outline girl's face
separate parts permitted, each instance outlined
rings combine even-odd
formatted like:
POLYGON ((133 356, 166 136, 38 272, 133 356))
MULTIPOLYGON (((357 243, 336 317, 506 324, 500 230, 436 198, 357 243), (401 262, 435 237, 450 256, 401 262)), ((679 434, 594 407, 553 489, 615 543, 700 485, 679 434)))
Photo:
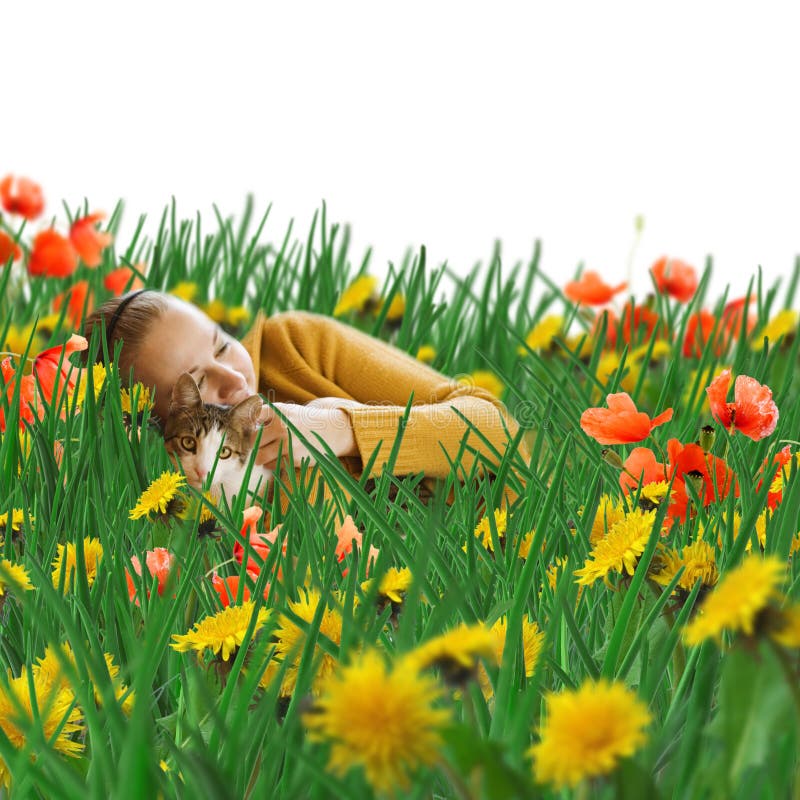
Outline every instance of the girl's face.
POLYGON ((243 345, 225 332, 198 308, 179 299, 169 296, 167 309, 160 315, 140 346, 134 365, 135 377, 143 383, 155 387, 155 411, 162 419, 166 418, 173 386, 182 373, 189 372, 194 378, 204 402, 231 406, 256 393, 256 378, 250 357, 243 345))

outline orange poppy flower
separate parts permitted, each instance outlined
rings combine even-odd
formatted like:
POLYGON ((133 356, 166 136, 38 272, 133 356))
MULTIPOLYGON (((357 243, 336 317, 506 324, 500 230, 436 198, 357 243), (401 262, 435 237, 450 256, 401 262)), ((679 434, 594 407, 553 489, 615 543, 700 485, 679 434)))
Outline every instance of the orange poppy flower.
MULTIPOLYGON (((215 571, 212 576, 212 584, 218 595, 223 608, 227 608, 232 603, 236 603, 238 596, 239 586, 240 580, 239 576, 220 577, 215 571)), ((258 578, 257 574, 248 570, 246 573, 247 579, 243 591, 242 601, 245 602, 251 599, 251 595, 249 583, 255 584, 258 578)), ((267 599, 270 591, 270 583, 266 582, 263 594, 265 600, 267 599)))
POLYGON ((33 220, 41 214, 44 208, 44 199, 41 187, 30 179, 22 177, 16 179, 9 174, 0 181, 0 201, 7 212, 19 215, 29 220, 33 220))
POLYGON ((624 307, 620 325, 623 339, 626 344, 634 346, 655 336, 659 336, 661 332, 659 331, 660 317, 655 311, 646 306, 634 306, 629 302, 624 307))
POLYGON ((631 398, 626 392, 606 395, 608 408, 590 408, 583 412, 580 423, 582 429, 599 443, 607 445, 633 443, 641 441, 648 437, 653 429, 670 420, 673 414, 673 409, 669 408, 651 420, 645 412, 639 412, 631 398))
POLYGON ((731 379, 731 370, 725 369, 717 376, 706 389, 713 418, 726 428, 736 430, 755 441, 765 438, 774 432, 780 414, 772 396, 772 390, 749 376, 741 375, 737 376, 734 387, 734 402, 726 402, 731 379))
POLYGON ((605 283, 597 271, 587 271, 581 276, 580 280, 567 283, 564 290, 565 296, 574 302, 589 305, 601 305, 609 302, 614 295, 624 290, 627 285, 626 281, 614 287, 605 283))
POLYGON ((34 240, 28 264, 29 274, 33 276, 68 277, 76 270, 78 263, 78 254, 71 242, 53 229, 47 229, 38 233, 34 240))
POLYGON ((69 237, 72 244, 82 260, 88 267, 95 268, 102 262, 102 251, 113 242, 113 234, 98 231, 95 225, 106 216, 103 212, 97 212, 77 220, 71 225, 69 237))
POLYGON ((597 314, 594 320, 590 334, 590 337, 594 342, 599 335, 604 318, 606 327, 604 343, 604 348, 613 349, 616 347, 618 335, 618 327, 619 321, 614 312, 610 309, 604 309, 597 314))
MULTIPOLYGON (((353 551, 353 542, 360 551, 362 546, 363 535, 356 526, 351 515, 347 515, 343 523, 336 532, 337 540, 337 544, 335 552, 335 556, 340 563, 353 551)), ((367 574, 372 563, 376 561, 379 554, 378 549, 371 545, 368 555, 367 574)), ((347 575, 348 570, 346 568, 343 572, 343 576, 347 575)))
POLYGON ((4 231, 0 231, 0 266, 5 266, 10 260, 15 261, 19 260, 22 256, 22 250, 14 240, 4 231))
MULTIPOLYGON (((120 295, 127 291, 132 291, 140 289, 144 287, 144 283, 132 269, 126 266, 122 266, 108 273, 104 279, 104 286, 116 296, 120 295)), ((144 271, 144 265, 142 264, 136 266, 139 271, 144 271)))
MULTIPOLYGON (((154 577, 157 581, 157 593, 161 597, 175 562, 175 556, 165 548, 157 547, 146 553, 146 564, 149 574, 145 579, 145 586, 149 588, 154 577)), ((126 578, 130 601, 134 600, 138 592, 138 588, 128 570, 126 569, 126 578)), ((133 556, 130 561, 137 576, 142 577, 142 568, 138 557, 133 556)), ((140 605, 138 597, 135 604, 140 605)), ((151 593, 147 590, 148 599, 151 593)))
POLYGON ((666 480, 666 469, 664 464, 657 462, 655 455, 650 448, 638 447, 633 449, 623 463, 624 468, 619 477, 620 487, 626 492, 637 489, 640 485, 644 486, 650 483, 664 481, 666 480))
MULTIPOLYGON (((243 523, 240 533, 240 538, 235 541, 233 555, 237 563, 242 564, 244 557, 244 546, 242 542, 249 541, 252 552, 258 557, 258 561, 249 557, 245 570, 258 576, 262 566, 275 542, 282 524, 277 525, 273 530, 268 533, 256 531, 256 526, 263 513, 261 508, 257 506, 251 506, 243 510, 243 523)), ((278 579, 282 579, 282 571, 279 567, 277 575, 278 579)), ((282 547, 282 555, 286 554, 286 541, 282 547)))
POLYGON ((64 292, 57 295, 53 298, 52 305, 54 312, 59 312, 66 301, 67 307, 65 317, 73 328, 81 328, 84 317, 84 308, 87 314, 91 312, 93 307, 93 297, 89 290, 89 284, 85 279, 77 282, 64 292))
POLYGON ((691 314, 687 323, 682 349, 683 355, 688 358, 694 357, 701 358, 706 348, 713 347, 714 354, 717 358, 721 357, 726 350, 730 342, 730 337, 724 325, 717 323, 717 319, 710 311, 702 310, 691 314))
POLYGON ((698 285, 696 270, 684 261, 662 257, 650 269, 658 291, 663 294, 667 294, 680 302, 686 303, 693 297, 698 285))

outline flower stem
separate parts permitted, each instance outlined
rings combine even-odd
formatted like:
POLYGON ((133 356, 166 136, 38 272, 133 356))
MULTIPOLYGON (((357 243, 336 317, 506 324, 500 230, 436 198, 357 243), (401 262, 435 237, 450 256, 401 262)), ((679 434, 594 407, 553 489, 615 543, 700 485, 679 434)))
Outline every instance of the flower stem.
POLYGON ((793 699, 798 719, 800 722, 800 684, 797 673, 792 664, 785 649, 775 641, 769 640, 770 646, 780 665, 793 699))
POLYGON ((443 773, 445 774, 456 796, 463 800, 473 800, 473 796, 469 787, 464 780, 446 758, 442 758, 439 763, 443 773))

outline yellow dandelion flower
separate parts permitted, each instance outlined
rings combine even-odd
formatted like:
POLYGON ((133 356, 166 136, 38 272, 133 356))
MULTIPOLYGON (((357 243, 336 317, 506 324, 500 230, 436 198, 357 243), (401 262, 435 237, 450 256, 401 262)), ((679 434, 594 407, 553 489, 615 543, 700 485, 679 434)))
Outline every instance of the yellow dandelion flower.
POLYGON ((790 476, 793 461, 800 467, 800 451, 794 454, 793 459, 778 470, 769 488, 769 493, 774 494, 778 494, 783 491, 790 476))
POLYGON ((785 573, 785 565, 774 557, 749 556, 742 561, 740 565, 727 572, 701 605, 697 614, 684 630, 684 639, 688 645, 695 645, 712 638, 719 642, 724 631, 739 632, 749 635, 753 633, 757 616, 766 608, 771 601, 781 598, 780 589, 785 573))
POLYGON ((624 519, 615 523, 604 538, 595 544, 583 568, 575 571, 579 584, 590 585, 601 577, 610 587, 608 578, 611 572, 627 573, 633 575, 638 561, 646 546, 652 533, 656 515, 656 511, 646 512, 635 510, 626 514, 624 519))
POLYGON ((528 559, 535 535, 535 530, 532 530, 522 536, 519 542, 519 547, 517 551, 518 557, 524 560, 528 559))
MULTIPOLYGON (((483 547, 490 551, 494 550, 491 528, 491 524, 489 516, 485 515, 478 524, 474 531, 474 536, 480 540, 483 547)), ((507 511, 499 509, 494 509, 493 516, 498 539, 502 544, 507 528, 507 511)), ((466 547, 463 548, 466 552, 466 547)))
POLYGON ((663 340, 657 340, 651 350, 649 344, 643 344, 630 351, 628 358, 629 360, 636 363, 641 366, 644 364, 644 360, 648 355, 648 351, 650 354, 648 364, 652 365, 665 359, 671 355, 671 347, 669 343, 663 340))
POLYGON ((800 648, 800 603, 795 603, 781 610, 779 619, 780 621, 778 628, 770 634, 772 639, 785 647, 792 648, 800 648))
POLYGON ((423 345, 417 350, 416 359, 424 363, 431 363, 435 359, 437 352, 433 346, 429 345, 423 345))
POLYGON ((565 341, 568 349, 576 356, 580 359, 588 359, 591 355, 595 346, 595 342, 588 333, 582 332, 569 336, 565 341))
MULTIPOLYGON (((6 512, 0 515, 0 537, 5 537, 10 526, 12 538, 16 538, 21 533, 25 520, 25 513, 23 508, 12 508, 10 512, 6 512), (9 522, 9 515, 10 517, 10 525, 9 522)), ((31 526, 35 520, 34 516, 30 516, 31 526)))
POLYGON ((764 346, 764 340, 767 339, 771 345, 776 343, 781 339, 790 336, 797 332, 799 315, 795 310, 786 309, 779 312, 768 322, 764 326, 758 334, 752 340, 751 348, 756 351, 761 351, 764 346))
POLYGON ((215 537, 220 531, 219 523, 216 512, 216 508, 219 497, 210 491, 207 491, 202 494, 211 506, 198 502, 195 511, 198 522, 198 537, 203 538, 208 536, 215 537))
POLYGON ((443 742, 439 730, 451 720, 451 710, 435 706, 442 698, 442 690, 431 676, 422 675, 402 663, 389 669, 380 655, 372 650, 363 654, 353 663, 343 668, 328 682, 324 694, 315 702, 313 711, 303 717, 313 740, 331 743, 328 770, 342 777, 352 769, 361 768, 373 789, 380 793, 390 793, 410 786, 410 777, 418 768, 432 764, 438 759, 443 742))
MULTIPOLYGON (((59 690, 72 690, 70 681, 64 670, 64 659, 75 668, 76 662, 73 650, 68 643, 61 643, 60 647, 62 655, 60 658, 55 647, 49 645, 45 650, 45 654, 32 667, 33 674, 39 678, 43 684, 59 690)), ((119 678, 120 669, 115 663, 112 654, 104 653, 105 663, 114 688, 114 694, 117 701, 122 700, 122 710, 126 715, 130 715, 133 705, 133 693, 128 694, 128 688, 119 678)), ((90 674, 91 680, 94 687, 95 701, 98 707, 102 707, 102 695, 97 685, 98 679, 96 675, 90 674)))
MULTIPOLYGON (((77 569, 77 548, 75 543, 70 542, 65 545, 57 544, 57 554, 52 566, 51 580, 55 588, 59 587, 63 570, 64 578, 64 590, 70 587, 73 575, 77 569)), ((98 538, 86 537, 83 540, 83 566, 89 587, 93 584, 96 578, 98 566, 103 556, 103 546, 98 538)))
POLYGON ((669 549, 659 554, 659 570, 651 575, 652 580, 661 585, 667 586, 681 568, 685 569, 674 591, 681 589, 689 592, 698 580, 708 587, 714 586, 719 578, 715 558, 715 550, 706 542, 700 539, 691 544, 684 547, 680 552, 675 549, 669 549))
POLYGON ((607 534, 614 525, 625 518, 626 512, 625 506, 617 499, 607 494, 603 494, 600 499, 594 519, 592 523, 592 528, 590 534, 590 544, 594 545, 606 536, 607 534))
POLYGON ((5 353, 12 353, 20 357, 27 351, 31 355, 40 351, 44 345, 44 339, 37 334, 34 334, 34 325, 30 324, 22 326, 10 324, 4 339, 0 344, 0 349, 5 353))
POLYGON ((2 559, 0 562, 0 598, 4 597, 6 593, 6 589, 11 589, 17 591, 26 591, 33 590, 34 586, 31 582, 29 574, 25 568, 21 565, 12 563, 9 559, 2 559))
MULTIPOLYGON (((412 581, 412 575, 409 568, 398 569, 393 567, 388 569, 381 578, 377 594, 379 601, 388 602, 395 604, 402 604, 412 581)), ((361 588, 365 593, 369 592, 373 582, 372 579, 361 583, 361 588)))
POLYGON ((524 356, 530 351, 547 350, 552 346, 554 338, 558 335, 561 330, 563 323, 563 317, 558 315, 549 315, 536 324, 528 334, 525 341, 527 348, 522 346, 518 346, 517 351, 518 355, 524 356))
POLYGON ((54 313, 39 318, 36 328, 37 335, 42 337, 45 341, 53 336, 53 334, 59 331, 59 322, 61 314, 59 313, 54 313))
MULTIPOLYGON (((214 615, 206 617, 195 625, 192 630, 183 635, 173 634, 171 647, 180 652, 194 650, 200 653, 207 650, 216 656, 221 655, 222 660, 227 662, 236 652, 243 642, 255 609, 254 602, 248 601, 240 605, 231 605, 214 615)), ((261 607, 258 611, 254 630, 254 634, 267 624, 270 615, 267 609, 261 607)))
POLYGON ((130 511, 129 518, 136 519, 153 514, 168 516, 178 514, 185 510, 186 502, 179 488, 185 485, 185 476, 172 471, 164 471, 160 477, 153 481, 141 495, 134 508, 130 511))
POLYGON ((362 311, 372 297, 377 284, 377 278, 369 275, 364 275, 355 279, 343 292, 333 312, 334 317, 345 315, 353 311, 362 311))
MULTIPOLYGON (((397 292, 392 299, 387 311, 385 321, 396 321, 402 319, 405 312, 406 305, 405 298, 397 292)), ((384 300, 380 299, 376 307, 375 316, 379 315, 382 311, 384 300)))
POLYGON ((539 784, 552 784, 558 789, 577 786, 581 781, 610 773, 615 769, 620 759, 634 754, 646 741, 645 728, 651 723, 651 716, 643 702, 630 690, 621 683, 602 680, 595 682, 586 682, 576 690, 546 695, 546 719, 539 732, 541 741, 528 751, 534 762, 535 777, 539 784))
MULTIPOLYGON (((286 695, 293 691, 296 683, 307 631, 305 626, 301 627, 286 615, 281 615, 273 635, 276 641, 275 655, 278 660, 290 662, 281 689, 281 694, 286 695)), ((315 590, 307 590, 301 594, 300 600, 287 602, 289 610, 309 626, 313 621, 320 603, 326 604, 319 624, 319 635, 325 637, 336 646, 341 644, 342 622, 341 612, 334 608, 329 608, 319 592, 315 590)), ((311 690, 318 693, 337 667, 337 660, 317 643, 315 647, 315 658, 319 663, 311 690)))
POLYGON ((192 302, 197 295, 199 290, 197 283, 188 281, 184 281, 179 283, 170 289, 169 293, 187 302, 192 302))
POLYGON ((665 481, 654 481, 642 487, 639 496, 639 507, 645 511, 650 511, 656 509, 667 497, 670 494, 669 483, 665 481))
POLYGON ((130 416, 134 416, 133 407, 134 401, 136 404, 136 415, 140 414, 153 407, 153 402, 151 396, 150 388, 142 384, 137 382, 131 389, 123 388, 120 391, 121 412, 130 416))
MULTIPOLYGON (((27 672, 23 667, 22 674, 16 678, 10 678, 7 685, 0 683, 0 727, 12 746, 18 750, 25 748, 30 730, 35 727, 40 729, 39 736, 46 741, 55 751, 71 757, 76 757, 83 751, 84 745, 80 739, 71 738, 82 731, 82 715, 74 703, 74 696, 70 691, 54 689, 35 674, 31 675, 32 691, 27 672), (37 710, 34 715, 34 703, 37 710)), ((4 760, 0 757, 0 781, 8 790, 11 785, 11 774, 4 760)))
MULTIPOLYGON (((523 660, 526 676, 532 678, 544 643, 545 635, 540 629, 537 623, 527 619, 522 619, 522 638, 523 660)), ((505 616, 495 622, 490 630, 494 639, 494 652, 496 664, 501 665, 507 634, 507 620, 505 616)))
POLYGON ((497 397, 501 399, 505 386, 493 372, 486 370, 476 370, 466 376, 459 379, 458 383, 464 386, 481 388, 497 397))
MULTIPOLYGON (((92 370, 92 376, 95 402, 98 400, 107 376, 106 367, 102 364, 94 364, 92 370)), ((88 375, 88 370, 82 370, 79 382, 75 391, 75 402, 78 408, 82 407, 85 401, 86 391, 89 382, 88 375)))
POLYGON ((249 310, 243 306, 235 306, 227 309, 226 321, 228 325, 234 328, 244 325, 250 320, 251 315, 249 310))
MULTIPOLYGON (((612 351, 603 355, 598 362, 597 368, 595 373, 597 380, 605 386, 611 382, 616 376, 622 365, 620 356, 616 352, 612 351)), ((618 384, 619 390, 631 392, 635 389, 641 365, 627 358, 623 373, 618 384)))
MULTIPOLYGON (((759 544, 763 548, 766 544, 766 540, 767 526, 769 518, 769 512, 766 508, 757 518, 755 524, 755 530, 759 544)), ((740 512, 734 512, 731 519, 733 541, 737 540, 742 529, 742 518, 740 512)), ((719 548, 723 547, 723 543, 727 532, 727 516, 723 513, 719 519, 719 526, 717 540, 719 548)), ((745 550, 748 554, 752 552, 752 540, 748 531, 747 534, 747 542, 745 550)), ((701 523, 698 526, 698 537, 702 537, 706 526, 701 523)))
POLYGON ((228 309, 224 302, 218 299, 215 299, 202 306, 202 308, 206 315, 216 323, 221 323, 225 321, 228 313, 228 309))
POLYGON ((407 661, 420 671, 433 666, 441 668, 446 681, 450 683, 464 683, 474 673, 479 657, 493 658, 495 650, 494 637, 489 628, 479 623, 474 625, 461 624, 454 629, 424 643, 406 656, 407 661))

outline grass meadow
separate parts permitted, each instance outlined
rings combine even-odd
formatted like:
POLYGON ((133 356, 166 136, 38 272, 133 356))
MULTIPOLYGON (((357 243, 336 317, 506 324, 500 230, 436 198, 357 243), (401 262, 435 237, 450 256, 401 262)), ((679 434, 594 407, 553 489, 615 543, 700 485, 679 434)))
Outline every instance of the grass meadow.
POLYGON ((505 264, 499 248, 465 277, 427 263, 424 248, 405 254, 382 283, 370 278, 370 253, 350 253, 347 227, 330 222, 323 205, 307 230, 275 231, 250 201, 237 217, 179 219, 174 205, 165 210, 154 239, 145 238, 143 218, 128 242, 116 238, 123 207, 75 228, 94 208, 66 208, 44 221, 30 204, 6 198, 0 228, 8 262, 0 273, 0 341, 3 352, 0 457, 0 793, 12 797, 305 798, 796 797, 800 722, 800 592, 796 556, 800 514, 797 269, 777 286, 764 286, 756 272, 744 297, 708 296, 711 261, 695 271, 681 263, 654 271, 652 291, 641 297, 580 274, 553 278, 540 269, 540 247, 523 263, 505 264), (317 469, 329 484, 345 488, 330 503, 312 502, 298 483, 286 512, 260 498, 241 498, 231 506, 187 487, 168 459, 142 386, 125 391, 115 370, 70 369, 70 340, 87 308, 136 284, 177 293, 198 304, 235 335, 244 335, 255 313, 304 309, 330 315, 392 343, 441 371, 496 392, 522 426, 507 453, 494 455, 495 481, 475 473, 462 486, 458 464, 428 502, 420 501, 411 481, 385 473, 370 484, 353 478, 336 459, 321 457, 317 469), (511 504, 500 503, 504 485, 518 496, 511 504), (726 368, 737 385, 725 394, 726 368))

